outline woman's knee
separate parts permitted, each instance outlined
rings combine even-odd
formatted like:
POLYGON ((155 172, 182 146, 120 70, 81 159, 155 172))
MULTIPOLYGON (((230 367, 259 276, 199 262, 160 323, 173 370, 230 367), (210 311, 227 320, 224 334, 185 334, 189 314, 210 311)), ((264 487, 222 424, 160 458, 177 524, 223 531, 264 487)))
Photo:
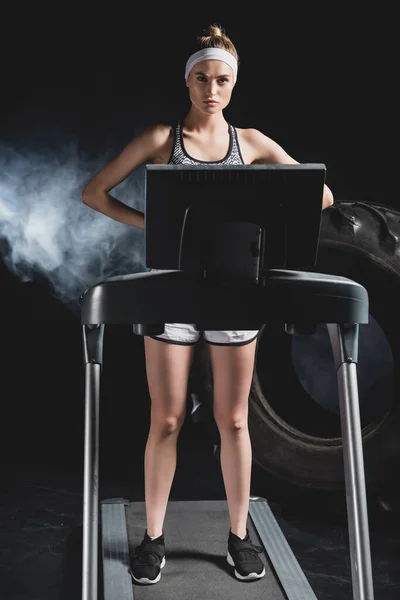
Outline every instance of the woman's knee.
POLYGON ((185 415, 173 416, 169 415, 164 417, 158 414, 152 413, 151 418, 150 425, 152 432, 157 433, 159 436, 164 437, 179 433, 184 423, 185 419, 185 415))
POLYGON ((221 415, 221 416, 214 412, 214 419, 218 428, 220 432, 223 431, 229 431, 235 433, 239 433, 244 430, 248 428, 248 421, 247 414, 239 417, 235 417, 234 415, 226 414, 221 415))

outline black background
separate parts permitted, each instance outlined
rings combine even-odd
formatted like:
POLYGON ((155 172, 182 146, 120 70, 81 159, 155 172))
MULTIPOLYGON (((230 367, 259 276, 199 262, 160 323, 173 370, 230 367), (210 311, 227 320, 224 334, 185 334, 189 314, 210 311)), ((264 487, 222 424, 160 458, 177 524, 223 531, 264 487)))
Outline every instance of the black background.
MULTIPOLYGON (((0 454, 2 489, 0 496, 1 564, 0 583, 4 597, 79 598, 81 587, 81 533, 83 497, 84 361, 78 299, 83 290, 104 277, 145 270, 143 231, 107 218, 81 204, 80 195, 84 183, 148 124, 174 122, 191 108, 184 78, 185 63, 196 47, 196 36, 212 22, 220 23, 237 47, 241 63, 231 102, 224 112, 225 119, 238 128, 255 127, 276 141, 297 161, 325 163, 328 183, 337 201, 366 201, 400 209, 396 177, 398 160, 397 51, 397 17, 389 4, 319 3, 165 3, 10 4, 1 8, 0 131, 0 213, 1 389, 0 454)), ((149 427, 150 401, 147 386, 143 338, 133 335, 129 325, 105 328, 100 417, 100 496, 143 500, 143 455, 149 427)), ((320 598, 350 597, 350 561, 343 545, 347 538, 345 495, 301 502, 271 480, 267 499, 277 499, 288 524, 294 524, 291 541, 320 598)), ((189 421, 178 438, 183 443, 172 498, 224 498, 223 480, 209 443, 189 421)), ((369 501, 376 593, 388 600, 398 596, 398 524, 390 511, 399 507, 396 493, 390 509, 375 496, 369 501)), ((115 189, 115 197, 143 211, 143 169, 115 189)))
MULTIPOLYGON (((34 168, 39 170, 59 156, 68 162, 69 145, 73 140, 74 156, 86 163, 86 180, 145 126, 157 122, 169 123, 188 111, 190 105, 184 79, 184 64, 195 47, 196 37, 210 22, 220 23, 237 47, 241 61, 237 83, 224 118, 237 127, 255 127, 278 142, 299 162, 322 162, 327 166, 327 181, 337 201, 363 200, 400 208, 395 175, 397 164, 397 115, 392 94, 396 77, 392 32, 393 14, 382 5, 354 10, 336 3, 309 5, 268 5, 206 10, 201 5, 171 6, 103 5, 52 5, 45 9, 20 7, 3 13, 3 64, 0 124, 2 177, 17 198, 19 179, 11 185, 9 175, 15 157, 41 156, 34 168)), ((1 265, 3 406, 1 447, 3 462, 39 460, 80 465, 83 451, 83 357, 79 315, 64 302, 61 293, 49 283, 46 274, 29 264, 27 279, 7 265, 13 243, 2 239, 3 260, 1 265)), ((128 327, 107 327, 105 338, 103 423, 107 423, 106 435, 116 435, 124 450, 137 441, 140 448, 147 433, 149 403, 145 376, 143 339, 133 335, 128 327)), ((69 211, 80 210, 81 177, 69 199, 69 211)), ((112 263, 107 275, 119 274, 128 267, 112 263)), ((140 247, 143 233, 131 230, 129 237, 140 247)), ((140 258, 132 262, 132 271, 143 267, 143 245, 140 258)), ((94 282, 89 278, 80 282, 81 292, 94 282)), ((118 196, 140 209, 130 195, 118 196)), ((121 233, 129 227, 120 223, 121 233)))

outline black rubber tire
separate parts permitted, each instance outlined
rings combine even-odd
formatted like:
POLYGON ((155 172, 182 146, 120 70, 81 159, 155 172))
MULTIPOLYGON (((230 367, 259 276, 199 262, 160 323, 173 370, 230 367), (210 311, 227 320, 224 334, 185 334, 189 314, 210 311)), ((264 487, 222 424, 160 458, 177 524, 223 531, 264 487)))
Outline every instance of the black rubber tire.
MULTIPOLYGON (((358 375, 366 484, 369 490, 378 489, 381 483, 389 480, 400 464, 400 266, 400 212, 387 206, 357 202, 338 202, 323 211, 317 262, 314 267, 302 270, 345 276, 363 285, 369 293, 371 323, 360 326, 358 375), (362 372, 370 373, 379 368, 380 372, 370 385, 363 386, 362 372), (381 341, 385 339, 385 348, 371 346, 370 335, 377 336, 381 341), (382 367, 382 358, 384 354, 386 363, 382 367)), ((315 336, 292 337, 286 334, 281 324, 263 325, 258 338, 256 362, 249 400, 249 427, 252 443, 253 461, 264 473, 272 475, 283 483, 314 490, 344 490, 343 449, 341 435, 338 396, 334 394, 330 405, 321 405, 305 390, 294 369, 293 351, 297 345, 323 343, 329 380, 337 383, 326 325, 321 323, 315 336)), ((215 456, 219 456, 220 437, 212 414, 213 398, 212 373, 208 345, 202 341, 195 357, 190 389, 202 404, 192 415, 193 421, 200 423, 214 444, 215 456)), ((313 360, 312 355, 322 358, 320 347, 315 355, 313 351, 299 354, 313 360)), ((317 381, 321 371, 314 369, 317 381)))

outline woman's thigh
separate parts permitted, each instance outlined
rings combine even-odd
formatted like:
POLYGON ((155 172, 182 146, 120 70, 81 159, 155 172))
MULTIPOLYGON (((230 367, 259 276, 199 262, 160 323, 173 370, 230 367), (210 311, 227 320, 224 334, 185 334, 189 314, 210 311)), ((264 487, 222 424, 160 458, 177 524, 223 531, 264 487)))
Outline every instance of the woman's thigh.
POLYGON ((146 372, 151 403, 151 419, 152 423, 168 424, 173 426, 183 424, 186 414, 188 381, 195 350, 195 345, 174 344, 154 339, 149 336, 144 336, 146 372))

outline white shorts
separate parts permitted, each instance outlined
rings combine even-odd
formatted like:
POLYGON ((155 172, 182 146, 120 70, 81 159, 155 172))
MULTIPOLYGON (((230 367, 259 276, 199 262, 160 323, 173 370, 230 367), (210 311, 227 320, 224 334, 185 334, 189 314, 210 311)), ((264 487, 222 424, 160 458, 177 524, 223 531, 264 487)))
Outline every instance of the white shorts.
MULTIPOLYGON (((148 337, 173 344, 192 345, 196 343, 202 335, 207 343, 220 346, 239 346, 249 344, 257 338, 259 330, 239 331, 232 331, 220 330, 216 331, 210 330, 196 330, 194 324, 174 323, 169 323, 165 325, 164 333, 159 335, 152 335, 148 337)), ((158 269, 151 269, 151 272, 162 271, 158 269)))

